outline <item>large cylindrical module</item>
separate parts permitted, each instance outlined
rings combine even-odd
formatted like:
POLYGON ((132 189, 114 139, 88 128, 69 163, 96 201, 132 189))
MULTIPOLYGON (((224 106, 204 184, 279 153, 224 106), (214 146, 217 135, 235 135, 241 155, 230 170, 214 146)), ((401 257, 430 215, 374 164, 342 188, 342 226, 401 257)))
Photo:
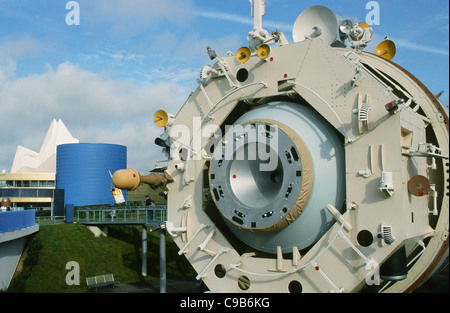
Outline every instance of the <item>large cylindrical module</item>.
MULTIPOLYGON (((190 94, 175 116, 158 110, 154 117, 157 126, 165 128, 163 135, 154 141, 166 151, 167 163, 166 176, 172 178, 162 184, 168 194, 168 219, 165 226, 179 248, 178 255, 184 255, 198 273, 196 278, 202 281, 214 292, 362 292, 373 290, 380 292, 411 292, 448 262, 449 197, 449 120, 437 98, 412 74, 390 60, 397 54, 394 41, 386 40, 380 43, 375 54, 363 51, 372 39, 373 29, 367 24, 345 20, 324 6, 314 6, 301 13, 293 28, 294 42, 289 43, 284 35, 278 31, 271 34, 263 29, 260 22, 264 1, 252 0, 255 27, 248 33, 249 46, 236 49, 236 53, 220 57, 208 46, 207 54, 215 63, 204 67, 197 82, 199 87, 190 94)), ((121 172, 126 175, 135 173, 130 170, 121 172)))
POLYGON ((114 204, 114 199, 111 192, 111 174, 117 170, 122 168, 126 168, 127 160, 127 148, 121 145, 94 143, 80 143, 78 144, 65 144, 57 146, 57 160, 56 189, 65 189, 65 204, 71 204, 78 206, 104 204, 114 204))
POLYGON ((306 248, 322 236, 335 220, 325 207, 330 203, 336 207, 342 207, 345 194, 344 181, 345 165, 342 144, 335 132, 328 123, 312 109, 289 102, 274 102, 258 107, 241 116, 224 137, 224 143, 220 149, 216 148, 210 169, 211 193, 216 204, 232 232, 247 244, 261 251, 276 254, 277 247, 283 241, 283 252, 290 253, 294 246, 300 249, 306 248))

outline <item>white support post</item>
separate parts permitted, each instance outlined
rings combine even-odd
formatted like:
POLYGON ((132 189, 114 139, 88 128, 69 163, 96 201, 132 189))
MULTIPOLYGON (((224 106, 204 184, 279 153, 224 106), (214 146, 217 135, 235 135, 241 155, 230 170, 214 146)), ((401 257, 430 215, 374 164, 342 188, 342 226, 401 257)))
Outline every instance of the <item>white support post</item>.
POLYGON ((184 246, 185 247, 181 247, 183 248, 179 250, 178 255, 181 255, 187 252, 188 251, 187 249, 188 247, 196 236, 204 229, 209 227, 209 225, 201 224, 199 228, 192 236, 184 246))
POLYGON ((142 226, 142 276, 147 276, 147 228, 144 224, 144 226, 142 226))
POLYGON ((205 277, 206 276, 206 272, 211 266, 221 255, 229 252, 229 249, 222 249, 217 252, 217 253, 210 261, 200 273, 196 276, 196 280, 199 280, 205 277))

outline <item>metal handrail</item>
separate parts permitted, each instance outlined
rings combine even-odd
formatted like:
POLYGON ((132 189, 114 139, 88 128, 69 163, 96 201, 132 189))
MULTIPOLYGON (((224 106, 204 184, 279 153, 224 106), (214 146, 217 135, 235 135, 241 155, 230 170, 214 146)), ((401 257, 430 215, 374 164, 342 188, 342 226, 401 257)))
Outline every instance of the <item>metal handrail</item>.
POLYGON ((35 218, 35 222, 39 224, 52 224, 61 223, 65 222, 66 218, 65 216, 36 216, 35 218))
POLYGON ((164 224, 167 218, 167 206, 150 206, 148 207, 138 207, 120 208, 112 207, 89 209, 91 208, 81 209, 77 210, 77 223, 104 224, 142 224, 146 225, 151 224, 164 224))

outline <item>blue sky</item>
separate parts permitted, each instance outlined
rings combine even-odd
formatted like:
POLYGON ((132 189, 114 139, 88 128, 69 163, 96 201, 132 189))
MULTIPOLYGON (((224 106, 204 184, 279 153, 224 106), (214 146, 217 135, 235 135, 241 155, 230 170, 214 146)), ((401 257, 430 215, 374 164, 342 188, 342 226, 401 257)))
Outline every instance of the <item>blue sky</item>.
MULTIPOLYGON (((82 142, 104 142, 128 145, 128 165, 142 171, 152 169, 155 161, 163 158, 159 148, 152 143, 161 131, 152 122, 153 113, 160 107, 175 113, 190 92, 196 88, 196 80, 203 65, 211 63, 204 48, 209 45, 221 55, 247 44, 246 36, 253 26, 249 0, 208 1, 192 0, 79 0, 80 14, 80 25, 66 25, 66 15, 71 11, 66 9, 67 0, 0 0, 0 113, 2 117, 0 132, 0 170, 9 171, 18 145, 37 151, 53 118, 61 118, 73 135, 82 142)), ((447 107, 449 102, 449 2, 442 0, 416 1, 380 0, 380 25, 374 25, 374 38, 368 50, 373 52, 377 44, 387 35, 397 43, 397 54, 394 60, 417 77, 434 93, 445 91, 441 99, 447 107)), ((369 12, 366 8, 367 1, 337 0, 267 0, 267 12, 263 19, 263 26, 270 32, 278 28, 292 42, 292 27, 298 15, 306 8, 319 4, 326 6, 342 17, 364 21, 369 12)))

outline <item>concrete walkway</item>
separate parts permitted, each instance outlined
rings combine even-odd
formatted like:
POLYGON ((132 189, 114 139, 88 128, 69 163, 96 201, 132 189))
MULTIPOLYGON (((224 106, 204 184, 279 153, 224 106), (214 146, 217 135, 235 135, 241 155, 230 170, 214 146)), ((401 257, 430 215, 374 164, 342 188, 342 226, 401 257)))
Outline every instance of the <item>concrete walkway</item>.
MULTIPOLYGON (((114 286, 105 287, 94 289, 90 289, 84 292, 93 293, 160 293, 160 279, 155 279, 153 280, 143 281, 131 283, 123 284, 118 284, 114 286)), ((201 293, 201 282, 196 280, 195 277, 187 277, 185 278, 172 278, 174 279, 167 278, 166 289, 166 293, 201 293)))
MULTIPOLYGON (((124 284, 118 284, 113 287, 106 287, 95 289, 84 291, 90 293, 160 293, 159 279, 124 284)), ((184 278, 167 278, 166 293, 200 293, 206 290, 202 289, 201 282, 196 280, 194 277, 188 277, 184 278)), ((442 272, 437 274, 413 292, 414 293, 449 293, 449 272, 442 272)))

